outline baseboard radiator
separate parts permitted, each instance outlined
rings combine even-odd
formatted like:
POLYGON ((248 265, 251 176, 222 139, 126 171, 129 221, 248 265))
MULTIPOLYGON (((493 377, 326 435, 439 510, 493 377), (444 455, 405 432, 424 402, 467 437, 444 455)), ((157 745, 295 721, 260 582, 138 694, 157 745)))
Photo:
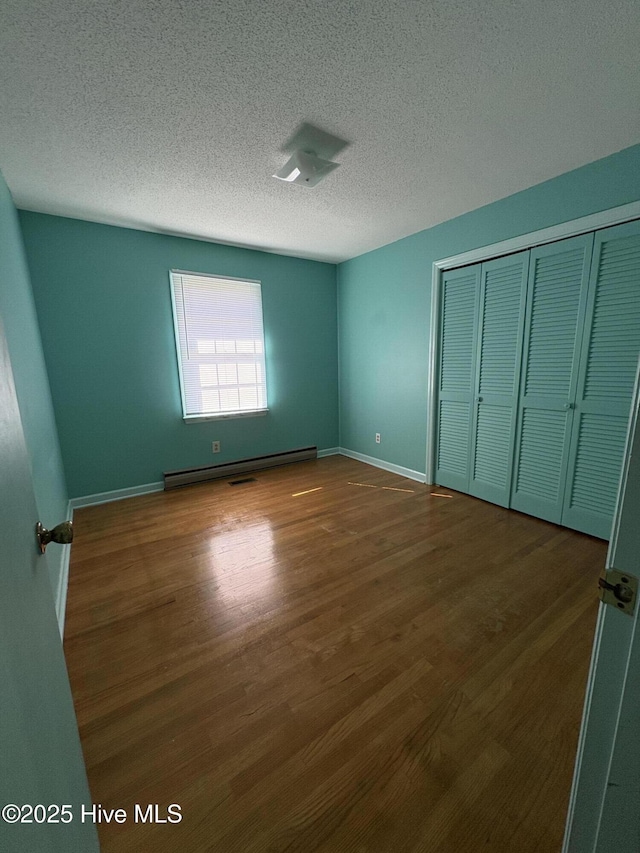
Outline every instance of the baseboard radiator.
POLYGON ((183 486, 206 481, 230 477, 249 472, 253 472, 263 469, 275 467, 295 462, 317 459, 317 447, 314 446, 287 451, 280 453, 244 459, 217 465, 192 468, 164 473, 164 489, 168 490, 183 486))

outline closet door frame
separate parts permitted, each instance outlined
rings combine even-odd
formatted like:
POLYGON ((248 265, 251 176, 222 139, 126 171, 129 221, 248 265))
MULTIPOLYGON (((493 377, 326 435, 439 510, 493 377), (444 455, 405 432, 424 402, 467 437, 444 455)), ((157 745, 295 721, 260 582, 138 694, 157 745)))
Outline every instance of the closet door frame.
POLYGON ((432 265, 431 290, 431 306, 429 348, 427 412, 426 483, 432 485, 435 481, 436 462, 438 389, 439 377, 438 354, 439 347, 442 275, 447 270, 494 259, 498 257, 619 224, 640 218, 640 201, 603 211, 486 246, 464 253, 434 261, 432 265))

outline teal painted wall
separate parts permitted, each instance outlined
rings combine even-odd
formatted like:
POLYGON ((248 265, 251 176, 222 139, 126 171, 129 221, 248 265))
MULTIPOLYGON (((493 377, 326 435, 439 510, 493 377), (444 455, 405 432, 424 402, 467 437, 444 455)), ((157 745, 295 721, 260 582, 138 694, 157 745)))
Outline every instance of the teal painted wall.
POLYGON ((163 471, 227 461, 311 445, 324 449, 338 445, 336 269, 333 265, 222 245, 22 211, 20 217, 42 333, 69 492, 72 498, 160 481, 163 471), (262 417, 185 424, 182 420, 168 274, 171 268, 262 280, 270 413, 262 417), (222 452, 212 456, 211 440, 221 440, 222 452))
MULTIPOLYGON (((0 310, 10 355, 25 438, 31 462, 33 488, 40 519, 46 527, 52 527, 67 517, 68 499, 51 396, 30 280, 16 210, 4 179, 0 173, 0 310)), ((44 558, 48 567, 54 598, 57 597, 63 551, 57 546, 48 550, 44 558)))
POLYGON ((426 471, 427 382, 432 265, 433 261, 640 199, 640 144, 514 195, 344 263, 338 266, 338 301, 340 369, 340 446, 422 473, 426 471), (381 433, 381 444, 375 444, 375 432, 381 433))
POLYGON ((338 337, 336 333, 336 267, 245 249, 26 212, 20 212, 70 494, 74 497, 158 481, 163 470, 220 462, 310 444, 323 448, 338 445, 419 472, 425 471, 431 263, 435 260, 640 199, 640 145, 634 147, 344 263, 337 268, 338 337), (181 420, 168 282, 170 267, 262 280, 267 343, 270 411, 267 417, 185 425, 181 420), (216 438, 222 442, 222 453, 213 458, 209 443, 216 438), (338 351, 340 428, 338 437, 338 351), (375 432, 381 432, 382 444, 375 445, 375 432))

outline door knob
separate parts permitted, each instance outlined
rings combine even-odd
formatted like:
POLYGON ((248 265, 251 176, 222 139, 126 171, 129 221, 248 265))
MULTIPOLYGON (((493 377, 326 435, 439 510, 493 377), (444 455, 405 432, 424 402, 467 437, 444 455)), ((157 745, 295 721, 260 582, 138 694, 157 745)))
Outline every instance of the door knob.
POLYGON ((36 525, 36 536, 40 552, 44 554, 47 546, 51 541, 61 544, 70 544, 73 540, 73 525, 71 521, 64 521, 56 526, 51 530, 45 529, 39 521, 36 525))

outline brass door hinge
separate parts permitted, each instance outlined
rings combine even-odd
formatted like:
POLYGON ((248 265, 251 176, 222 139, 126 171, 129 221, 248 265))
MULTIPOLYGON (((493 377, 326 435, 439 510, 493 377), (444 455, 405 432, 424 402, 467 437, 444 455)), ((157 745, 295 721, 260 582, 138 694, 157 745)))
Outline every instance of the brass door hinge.
POLYGON ((609 604, 629 615, 633 614, 638 591, 638 579, 632 575, 618 571, 614 569, 609 569, 604 576, 599 578, 599 597, 605 604, 609 604))

